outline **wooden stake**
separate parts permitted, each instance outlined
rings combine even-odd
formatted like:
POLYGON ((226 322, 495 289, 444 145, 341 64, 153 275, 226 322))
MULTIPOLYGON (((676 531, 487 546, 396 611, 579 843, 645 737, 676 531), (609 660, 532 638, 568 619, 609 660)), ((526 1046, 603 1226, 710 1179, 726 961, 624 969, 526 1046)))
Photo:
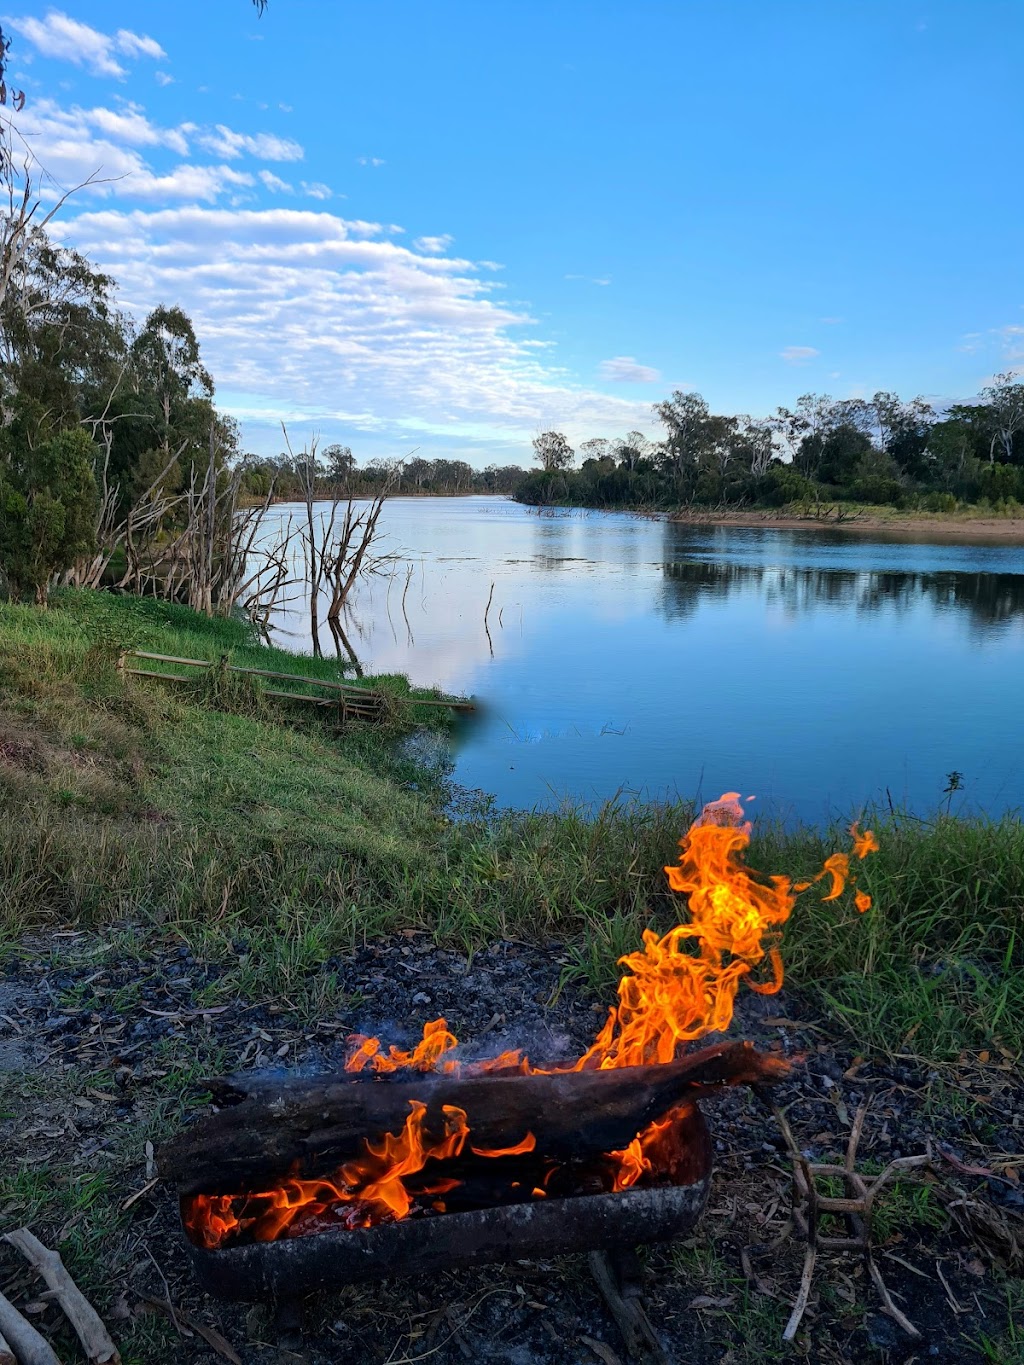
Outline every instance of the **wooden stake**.
POLYGON ((69 1274, 58 1252, 47 1249, 26 1227, 5 1235, 5 1240, 21 1252, 32 1267, 45 1281, 76 1332, 91 1365, 120 1365, 121 1358, 101 1319, 69 1274))

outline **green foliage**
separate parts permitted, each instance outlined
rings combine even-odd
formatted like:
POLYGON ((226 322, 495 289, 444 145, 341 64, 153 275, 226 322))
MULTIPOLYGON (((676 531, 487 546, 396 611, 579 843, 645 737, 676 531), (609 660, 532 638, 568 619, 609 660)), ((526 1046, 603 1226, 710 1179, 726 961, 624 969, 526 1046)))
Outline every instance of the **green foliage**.
POLYGON ((1007 464, 989 463, 982 466, 978 475, 978 486, 981 497, 988 499, 993 503, 1006 502, 1018 503, 1024 499, 1024 466, 1020 467, 1007 464))
POLYGON ((38 604, 46 604, 51 577, 68 568, 78 556, 88 553, 95 545, 95 517, 98 495, 94 473, 95 446, 81 428, 65 431, 37 448, 16 451, 6 471, 0 469, 0 568, 14 597, 31 589, 38 604))
POLYGON ((952 493, 933 491, 926 494, 920 501, 920 506, 923 511, 934 513, 949 514, 956 512, 958 507, 958 500, 952 493))
POLYGON ((813 501, 821 491, 814 481, 802 474, 791 465, 779 464, 769 470, 758 483, 756 489, 757 501, 769 507, 780 507, 790 503, 813 501))
POLYGON ((780 407, 772 417, 762 420, 713 413, 699 393, 677 391, 652 410, 666 432, 663 440, 649 443, 639 432, 616 440, 595 437, 582 443, 583 465, 579 471, 549 468, 521 479, 514 495, 524 503, 665 509, 692 507, 765 506, 853 503, 863 506, 917 507, 939 512, 977 501, 1001 515, 1013 515, 1024 500, 1024 386, 1014 375, 1003 375, 983 393, 984 402, 951 406, 940 421, 922 398, 906 402, 883 390, 866 399, 833 400, 829 395, 802 394, 793 410, 780 407))

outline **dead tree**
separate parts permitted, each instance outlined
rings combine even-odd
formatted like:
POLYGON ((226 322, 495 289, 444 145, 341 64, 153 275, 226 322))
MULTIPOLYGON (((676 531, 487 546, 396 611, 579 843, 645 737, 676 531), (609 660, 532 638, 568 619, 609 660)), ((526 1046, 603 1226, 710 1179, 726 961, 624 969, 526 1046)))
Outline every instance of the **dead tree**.
MULTIPOLYGON (((396 461, 390 466, 384 483, 372 497, 358 499, 347 489, 324 498, 318 497, 317 441, 315 437, 298 457, 292 457, 300 482, 305 515, 299 533, 302 546, 310 619, 310 631, 314 654, 322 658, 320 601, 322 592, 330 593, 326 618, 339 654, 343 645, 353 661, 355 656, 341 624, 341 616, 352 591, 359 579, 379 570, 388 557, 373 553, 373 547, 378 535, 378 523, 384 504, 393 491, 401 475, 402 464, 396 461)), ((287 431, 283 426, 287 449, 292 453, 287 431)))

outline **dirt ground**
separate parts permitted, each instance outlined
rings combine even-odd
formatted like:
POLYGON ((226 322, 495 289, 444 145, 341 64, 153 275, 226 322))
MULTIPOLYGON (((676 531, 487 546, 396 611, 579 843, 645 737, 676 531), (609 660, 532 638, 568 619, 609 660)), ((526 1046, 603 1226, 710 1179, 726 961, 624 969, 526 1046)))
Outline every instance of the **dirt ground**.
MULTIPOLYGON (((503 1365, 625 1365, 632 1359, 581 1255, 346 1288, 306 1303, 299 1320, 268 1305, 216 1304, 196 1287, 183 1244, 173 1193, 147 1174, 147 1149, 204 1109, 202 1076, 250 1068, 337 1067, 354 1030, 405 1043, 440 1013, 472 1049, 491 1052, 511 1043, 546 1058, 572 1055, 590 1040, 608 1007, 561 982, 567 961, 557 947, 506 942, 474 957, 438 949, 416 934, 335 960, 283 998, 242 1000, 228 990, 225 969, 174 943, 145 943, 129 924, 107 935, 69 932, 30 938, 0 956, 0 1139, 8 1161, 0 1185, 0 1232, 27 1223, 48 1245, 56 1245, 105 1318, 126 1360, 328 1365, 499 1362, 503 1365)), ((922 1334, 912 1339, 884 1312, 861 1259, 846 1252, 820 1255, 808 1308, 793 1346, 780 1341, 800 1282, 805 1248, 789 1227, 790 1164, 771 1109, 743 1089, 704 1105, 714 1135, 716 1170, 707 1214, 693 1237, 642 1252, 646 1307, 669 1361, 698 1365, 800 1358, 811 1361, 1024 1361, 1024 1079, 1008 1058, 983 1054, 951 1070, 930 1068, 912 1056, 862 1057, 790 993, 768 999, 746 995, 732 1032, 794 1059, 793 1076, 776 1091, 802 1149, 813 1161, 840 1157, 859 1105, 868 1103, 859 1165, 868 1170, 932 1148, 934 1166, 881 1199, 874 1229, 875 1256, 894 1300, 922 1334)), ((82 1358, 16 1253, 0 1248, 0 1286, 72 1360, 82 1358)))

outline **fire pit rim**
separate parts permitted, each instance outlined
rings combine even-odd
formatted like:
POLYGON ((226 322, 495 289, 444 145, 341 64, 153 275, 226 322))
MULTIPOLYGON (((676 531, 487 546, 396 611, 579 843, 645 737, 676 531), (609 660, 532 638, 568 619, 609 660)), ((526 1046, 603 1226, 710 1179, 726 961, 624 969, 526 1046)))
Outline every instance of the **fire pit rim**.
POLYGON ((212 1250, 195 1246, 182 1227, 182 1236, 198 1279, 209 1292, 226 1299, 247 1300, 298 1298, 351 1283, 551 1255, 671 1240, 686 1235, 700 1219, 708 1200, 711 1181, 710 1151, 703 1176, 690 1184, 634 1187, 625 1191, 528 1202, 399 1221, 358 1230, 332 1229, 310 1235, 250 1243, 212 1250))

